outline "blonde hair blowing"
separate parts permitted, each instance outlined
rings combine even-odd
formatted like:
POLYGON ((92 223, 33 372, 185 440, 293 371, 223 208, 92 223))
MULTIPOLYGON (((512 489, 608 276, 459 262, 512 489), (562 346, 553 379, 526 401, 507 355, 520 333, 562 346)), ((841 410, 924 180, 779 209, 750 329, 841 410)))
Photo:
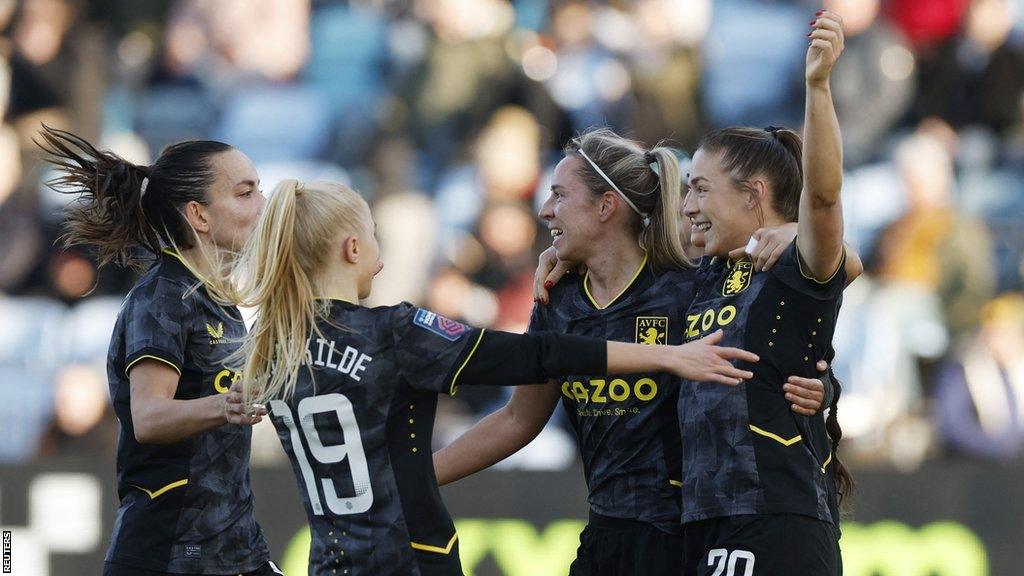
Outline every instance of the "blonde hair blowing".
MULTIPOLYGON (((650 151, 657 164, 657 173, 648 162, 647 153, 640 143, 621 136, 606 128, 588 130, 572 140, 565 149, 566 156, 574 155, 580 157, 579 150, 583 150, 640 211, 650 216, 650 224, 644 228, 639 215, 635 215, 634 221, 641 247, 646 251, 654 268, 661 271, 692 268, 693 264, 687 257, 680 239, 681 177, 678 161, 671 149, 659 145, 650 151)), ((591 191, 598 195, 610 189, 608 184, 584 159, 579 174, 591 191)))
POLYGON ((339 233, 368 234, 361 217, 368 209, 364 201, 355 191, 341 184, 328 182, 302 183, 296 180, 285 180, 276 187, 239 259, 239 267, 243 274, 236 301, 242 306, 257 308, 254 326, 230 361, 235 366, 242 365, 245 406, 293 395, 299 371, 306 362, 308 340, 314 333, 322 336, 316 321, 327 317, 329 300, 319 300, 318 273, 327 267, 327 257, 339 233))

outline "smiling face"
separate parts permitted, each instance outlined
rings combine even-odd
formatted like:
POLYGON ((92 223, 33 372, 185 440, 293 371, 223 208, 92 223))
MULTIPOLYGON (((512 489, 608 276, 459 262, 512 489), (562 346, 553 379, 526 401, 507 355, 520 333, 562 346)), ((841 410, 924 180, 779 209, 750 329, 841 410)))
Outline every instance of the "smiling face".
POLYGON ((574 154, 565 158, 556 166, 552 180, 551 194, 540 209, 539 217, 546 221, 552 237, 552 245, 555 249, 559 259, 581 263, 590 254, 601 223, 599 198, 590 191, 578 174, 585 162, 574 154))
POLYGON ((711 256, 726 256, 731 250, 745 246, 751 236, 760 226, 752 200, 752 194, 736 185, 731 177, 723 168, 718 154, 708 154, 699 149, 694 155, 688 180, 691 190, 684 203, 684 212, 691 222, 691 242, 696 246, 704 245, 705 254, 711 256))

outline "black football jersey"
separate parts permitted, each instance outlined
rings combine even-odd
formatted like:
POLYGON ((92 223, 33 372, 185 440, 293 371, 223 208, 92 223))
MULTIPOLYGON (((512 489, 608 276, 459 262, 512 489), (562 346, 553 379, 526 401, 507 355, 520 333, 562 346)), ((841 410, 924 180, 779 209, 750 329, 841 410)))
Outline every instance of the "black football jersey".
POLYGON ((318 323, 322 334, 309 338, 307 364, 300 372, 293 397, 269 402, 270 416, 294 468, 311 526, 310 574, 362 576, 461 574, 457 536, 452 521, 441 500, 432 462, 431 442, 437 395, 454 393, 461 370, 484 333, 409 304, 388 307, 368 308, 332 299, 329 320, 318 323))
POLYGON ((781 387, 790 375, 817 378, 816 359, 828 358, 846 277, 842 266, 827 282, 819 282, 803 274, 795 241, 770 271, 756 274, 749 259, 704 258, 696 296, 688 312, 683 329, 688 342, 722 329, 725 335, 721 345, 742 348, 760 355, 758 364, 739 363, 738 367, 752 371, 755 377, 734 388, 684 380, 679 399, 679 415, 683 445, 683 521, 688 522, 717 517, 747 514, 798 513, 837 523, 833 515, 835 494, 827 470, 832 458, 821 412, 810 418, 793 413, 781 387))
MULTIPOLYGON (((561 403, 577 437, 588 488, 588 502, 592 511, 605 516, 630 519, 650 523, 667 532, 677 533, 679 529, 682 450, 676 408, 680 379, 662 373, 628 375, 604 374, 567 374, 558 381, 561 391, 561 403)), ((570 276, 552 288, 548 305, 535 307, 529 330, 550 330, 617 341, 654 345, 681 344, 683 339, 685 312, 694 295, 694 270, 655 273, 645 262, 627 289, 602 309, 590 296, 585 277, 570 276)))
POLYGON ((237 309, 219 306, 173 252, 167 251, 135 285, 123 303, 112 335, 107 364, 110 394, 120 425, 117 460, 117 480, 120 503, 106 560, 159 572, 201 574, 244 573, 267 563, 269 554, 261 528, 254 519, 249 467, 251 427, 228 425, 181 442, 170 444, 140 444, 135 439, 128 372, 135 363, 148 359, 165 363, 180 374, 175 399, 185 400, 226 393, 236 376, 223 362, 237 347, 246 330, 237 309))

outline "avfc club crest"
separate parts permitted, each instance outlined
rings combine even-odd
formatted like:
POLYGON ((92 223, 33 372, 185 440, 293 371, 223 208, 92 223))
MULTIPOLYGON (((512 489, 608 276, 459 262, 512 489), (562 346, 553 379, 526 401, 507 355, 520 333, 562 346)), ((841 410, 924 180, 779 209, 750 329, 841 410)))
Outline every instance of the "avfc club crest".
POLYGON ((668 328, 668 317, 650 317, 642 316, 636 318, 636 325, 635 342, 648 345, 667 344, 668 328))
POLYGON ((730 274, 726 278, 722 290, 722 296, 730 296, 738 294, 744 290, 749 286, 753 271, 752 262, 747 259, 739 261, 732 265, 730 274))

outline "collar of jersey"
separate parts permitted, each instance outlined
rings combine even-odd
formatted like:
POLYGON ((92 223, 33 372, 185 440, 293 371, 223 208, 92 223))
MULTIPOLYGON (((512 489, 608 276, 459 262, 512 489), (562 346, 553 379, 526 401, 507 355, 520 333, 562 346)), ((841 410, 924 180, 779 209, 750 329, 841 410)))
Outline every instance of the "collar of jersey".
POLYGON ((724 265, 726 268, 731 269, 739 262, 749 260, 749 256, 744 256, 736 260, 725 257, 718 256, 708 257, 705 256, 702 260, 701 264, 702 266, 705 261, 709 267, 722 266, 724 265))
POLYGON ((359 306, 359 304, 346 300, 339 298, 324 296, 315 296, 314 299, 319 300, 328 300, 334 302, 343 303, 352 306, 359 306))
POLYGON ((589 289, 589 269, 583 279, 583 289, 590 303, 598 310, 604 310, 613 304, 625 293, 626 293, 640 275, 646 266, 648 259, 648 255, 645 251, 642 261, 629 282, 623 287, 621 291, 617 294, 604 306, 599 305, 593 297, 589 289))
POLYGON ((173 258, 175 260, 182 266, 184 272, 203 283, 204 285, 209 284, 208 280, 194 271, 185 261, 177 251, 170 248, 162 248, 162 253, 173 258))

